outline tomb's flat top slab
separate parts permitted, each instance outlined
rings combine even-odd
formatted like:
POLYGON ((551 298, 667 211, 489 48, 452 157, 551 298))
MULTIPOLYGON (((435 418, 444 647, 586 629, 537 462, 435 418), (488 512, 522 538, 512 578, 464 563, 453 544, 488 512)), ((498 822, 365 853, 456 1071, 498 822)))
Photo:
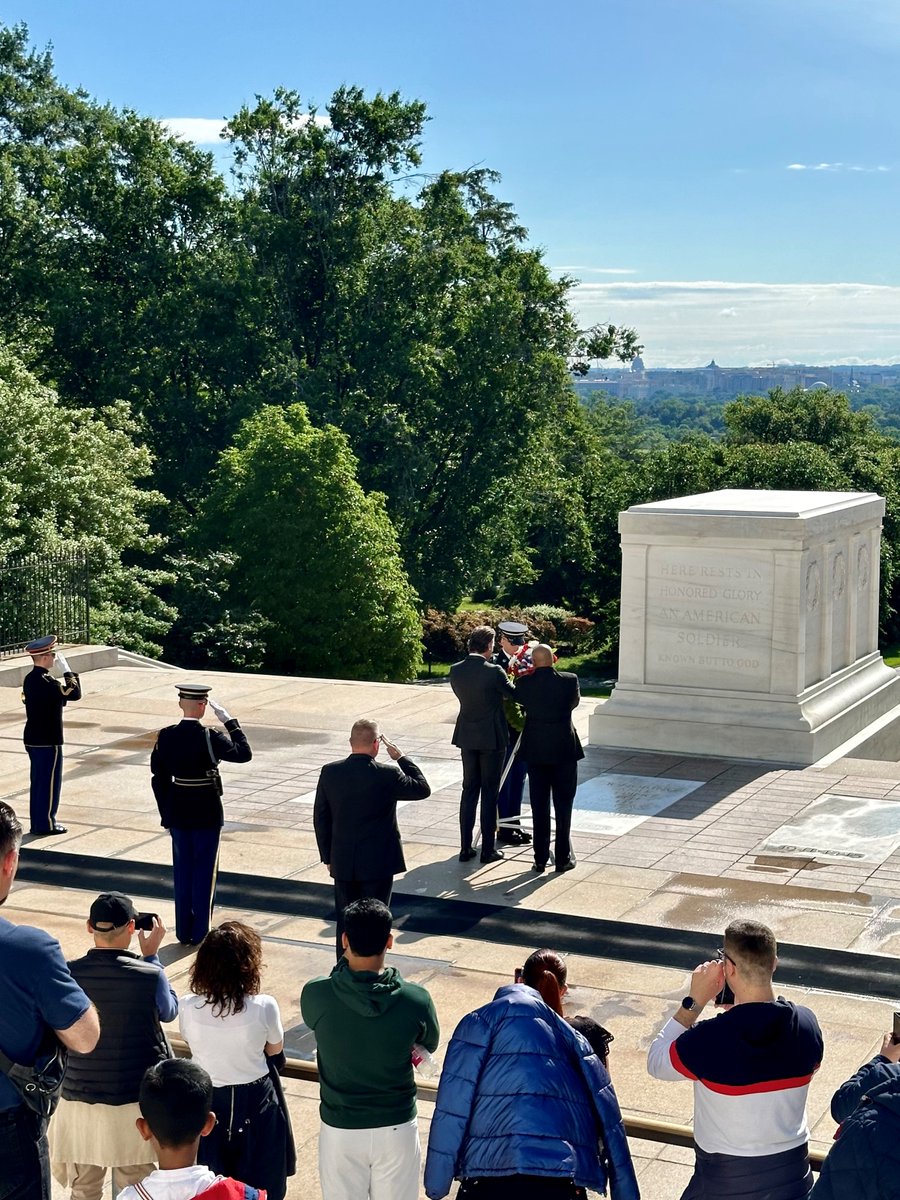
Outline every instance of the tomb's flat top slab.
POLYGON ((632 506, 628 513, 667 514, 684 514, 703 513, 715 515, 804 518, 875 501, 879 498, 873 493, 771 490, 759 489, 721 489, 721 490, 632 506))

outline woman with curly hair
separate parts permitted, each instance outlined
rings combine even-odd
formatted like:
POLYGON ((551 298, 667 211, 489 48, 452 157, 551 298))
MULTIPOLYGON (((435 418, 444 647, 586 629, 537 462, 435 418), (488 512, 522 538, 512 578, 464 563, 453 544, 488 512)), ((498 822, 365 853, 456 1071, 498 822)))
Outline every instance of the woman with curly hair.
POLYGON ((190 1046, 192 1058, 210 1074, 214 1087, 212 1107, 218 1121, 211 1134, 201 1140, 198 1161, 221 1175, 234 1177, 268 1193, 269 1200, 283 1200, 285 1194, 290 1130, 270 1076, 266 1056, 283 1056, 284 1032, 276 999, 260 992, 263 947, 258 932, 240 921, 228 921, 211 930, 200 944, 190 975, 191 994, 179 1000, 179 1030, 190 1046))

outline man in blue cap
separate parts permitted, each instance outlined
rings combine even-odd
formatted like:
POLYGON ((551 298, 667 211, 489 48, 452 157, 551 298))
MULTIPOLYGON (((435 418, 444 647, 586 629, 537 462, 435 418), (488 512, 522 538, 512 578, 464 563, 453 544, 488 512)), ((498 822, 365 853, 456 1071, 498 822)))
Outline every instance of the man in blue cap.
POLYGON ((56 635, 48 635, 28 643, 26 650, 32 657, 33 667, 23 680, 22 701, 27 712, 23 738, 30 761, 30 834, 39 837, 67 833, 67 827, 56 821, 60 798, 63 756, 63 710, 68 702, 80 700, 82 696, 79 675, 71 670, 65 657, 57 647, 56 635), (55 662, 63 672, 62 680, 50 674, 55 662))
POLYGON ((220 836, 224 818, 221 777, 217 766, 220 761, 243 763, 251 760, 251 747, 237 719, 209 697, 210 685, 189 683, 177 685, 183 720, 160 731, 151 758, 152 786, 163 825, 172 835, 176 923, 176 938, 184 945, 198 944, 209 930, 214 900, 220 836), (204 727, 201 722, 208 703, 224 726, 226 731, 204 727))

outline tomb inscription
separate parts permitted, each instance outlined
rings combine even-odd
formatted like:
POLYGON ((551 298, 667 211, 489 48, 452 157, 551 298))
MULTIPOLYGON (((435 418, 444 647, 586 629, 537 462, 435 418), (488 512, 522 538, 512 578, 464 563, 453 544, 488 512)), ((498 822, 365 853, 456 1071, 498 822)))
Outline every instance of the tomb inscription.
POLYGON ((738 555, 725 550, 690 547, 656 546, 649 549, 647 563, 645 679, 647 683, 720 688, 742 691, 768 691, 770 686, 774 569, 770 553, 748 551, 738 555))

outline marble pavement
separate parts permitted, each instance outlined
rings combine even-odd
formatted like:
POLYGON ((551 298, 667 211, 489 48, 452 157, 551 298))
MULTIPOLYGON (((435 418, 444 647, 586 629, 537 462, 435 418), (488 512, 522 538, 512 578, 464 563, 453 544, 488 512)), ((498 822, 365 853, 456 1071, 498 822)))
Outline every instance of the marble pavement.
MULTIPOLYGON (((256 756, 248 767, 224 766, 227 817, 221 864, 223 871, 326 882, 312 835, 312 794, 321 764, 344 754, 350 722, 368 714, 422 766, 435 789, 430 800, 405 806, 400 815, 409 868, 397 891, 487 901, 557 914, 614 918, 658 927, 718 932, 738 913, 767 921, 784 941, 893 955, 900 946, 900 773, 898 764, 844 761, 819 769, 588 748, 573 827, 578 869, 565 875, 533 876, 525 849, 490 867, 456 862, 459 763, 449 742, 456 706, 447 684, 388 685, 251 675, 208 675, 217 695, 246 727, 256 756), (850 797, 869 823, 854 843, 833 810, 832 796, 850 797)), ((173 685, 183 674, 169 667, 117 666, 84 674, 85 699, 66 713, 67 754, 61 815, 71 831, 39 848, 155 863, 170 861, 169 837, 161 830, 149 786, 148 759, 157 728, 178 716, 173 685)), ((604 958, 600 944, 595 955, 570 956, 571 1010, 589 1013, 613 1029, 612 1070, 623 1108, 677 1122, 691 1120, 691 1088, 648 1081, 643 1063, 648 1042, 684 991, 687 972, 604 958)), ((400 931, 394 958, 405 974, 427 985, 435 997, 446 1039, 463 1013, 489 999, 533 946, 501 946, 471 937, 431 937, 400 931)), ((785 988, 785 994, 811 1003, 826 1031, 826 1060, 813 1086, 809 1113, 816 1142, 826 1148, 834 1130, 827 1108, 833 1089, 873 1053, 890 1021, 892 1001, 785 988)), ((258 926, 266 941, 266 988, 279 998, 292 1050, 303 1055, 309 1040, 300 1023, 299 990, 309 975, 330 969, 332 930, 326 920, 217 909, 219 919, 238 914, 258 926)), ((86 948, 84 922, 91 895, 72 887, 15 886, 4 915, 50 928, 72 957, 86 948)), ((0 687, 0 795, 27 812, 27 760, 21 745, 22 711, 17 687, 0 687)), ((312 1200, 319 1195, 315 1164, 316 1103, 314 1086, 290 1083, 301 1166, 288 1195, 312 1200)), ((649 1143, 634 1142, 645 1197, 678 1197, 687 1177, 690 1153, 649 1143)), ((190 956, 175 945, 163 951, 176 988, 185 991, 190 956)), ((577 716, 583 734, 591 702, 577 716)), ((161 911, 171 928, 171 905, 161 911)), ((428 1104, 419 1105, 427 1128, 428 1104)))

